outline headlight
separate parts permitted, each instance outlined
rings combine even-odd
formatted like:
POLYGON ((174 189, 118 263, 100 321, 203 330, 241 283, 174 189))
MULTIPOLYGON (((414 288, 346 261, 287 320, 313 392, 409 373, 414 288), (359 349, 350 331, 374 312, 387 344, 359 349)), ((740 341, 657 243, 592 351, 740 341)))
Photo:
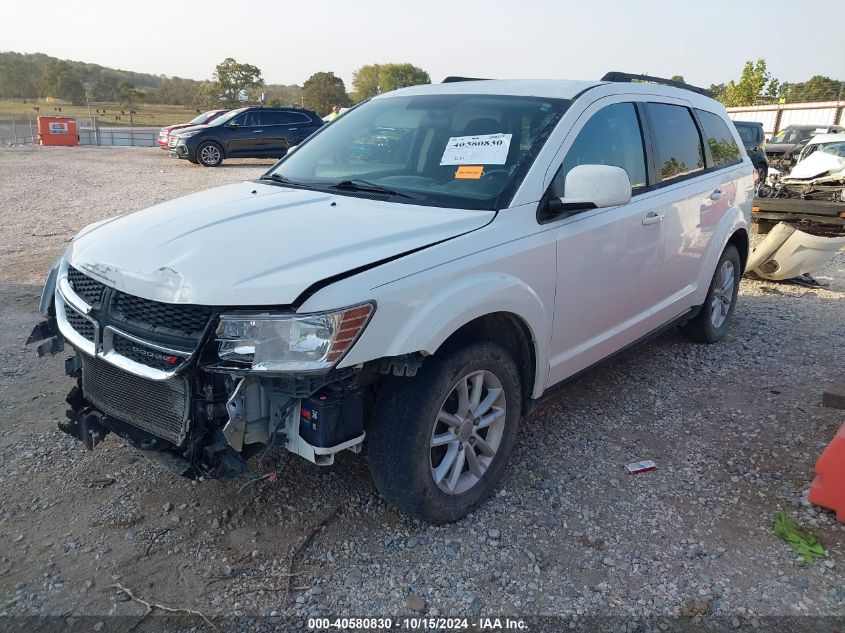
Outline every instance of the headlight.
POLYGON ((181 133, 177 133, 176 136, 181 139, 184 139, 189 138, 201 132, 201 130, 197 130, 193 131, 190 131, 181 133))
POLYGON ((273 315, 268 313, 260 314, 224 314, 220 318, 215 337, 219 343, 218 356, 224 365, 237 366, 254 371, 279 372, 316 372, 330 369, 347 353, 366 326, 374 310, 373 304, 368 303, 331 313, 273 315))

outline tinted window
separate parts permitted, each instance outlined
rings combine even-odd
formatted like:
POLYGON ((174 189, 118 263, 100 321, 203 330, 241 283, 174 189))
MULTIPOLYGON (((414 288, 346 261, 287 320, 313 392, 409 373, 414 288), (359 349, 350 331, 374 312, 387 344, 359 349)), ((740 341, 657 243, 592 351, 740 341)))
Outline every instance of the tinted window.
POLYGON ((696 113, 702 126, 704 135, 707 141, 713 161, 713 166, 717 167, 735 164, 741 161, 741 153, 727 125, 720 116, 706 111, 696 109, 696 113))
POLYGON ((687 108, 673 105, 650 103, 647 106, 657 145, 656 149, 659 169, 663 181, 675 179, 704 169, 703 149, 698 131, 691 114, 687 108))
POLYGON ((266 125, 298 125, 310 123, 310 118, 301 113, 288 111, 268 111, 263 113, 262 121, 264 119, 266 125))
POLYGON ((747 146, 754 146, 758 144, 758 129, 753 126, 740 124, 736 124, 736 128, 743 143, 747 146))
POLYGON ((261 116, 261 112, 257 110, 253 110, 245 113, 238 121, 241 126, 250 127, 257 127, 262 125, 261 116))
POLYGON ((635 107, 632 103, 621 103, 606 106, 593 115, 581 130, 567 154, 551 188, 554 195, 562 196, 566 174, 575 166, 588 164, 611 165, 625 169, 634 188, 646 186, 646 172, 642 136, 639 122, 635 107))

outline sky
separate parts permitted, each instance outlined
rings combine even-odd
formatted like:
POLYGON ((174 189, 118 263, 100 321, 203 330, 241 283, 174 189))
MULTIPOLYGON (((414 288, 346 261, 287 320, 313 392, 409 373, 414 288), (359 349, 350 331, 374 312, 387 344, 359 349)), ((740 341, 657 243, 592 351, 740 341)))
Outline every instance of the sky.
POLYGON ((353 70, 368 63, 410 62, 428 71, 434 83, 449 75, 505 78, 597 79, 610 69, 663 76, 683 75, 689 83, 705 86, 738 78, 745 61, 765 57, 771 74, 782 81, 802 81, 817 73, 845 81, 845 43, 839 0, 699 0, 639 0, 635 2, 600 0, 350 0, 237 2, 181 0, 101 1, 40 0, 34 4, 17 0, 0 0, 0 50, 34 52, 128 70, 209 80, 216 64, 228 57, 260 67, 267 83, 300 84, 316 71, 334 71, 350 89, 353 70))

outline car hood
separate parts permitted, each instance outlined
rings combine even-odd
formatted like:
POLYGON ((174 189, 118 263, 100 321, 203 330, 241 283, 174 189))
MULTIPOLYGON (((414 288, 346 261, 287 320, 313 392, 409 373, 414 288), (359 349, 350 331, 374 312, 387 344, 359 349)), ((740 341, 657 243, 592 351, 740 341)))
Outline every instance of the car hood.
POLYGON ((199 127, 191 124, 184 123, 182 124, 174 124, 160 128, 164 131, 172 131, 177 129, 181 129, 191 127, 199 127))
POLYGON ((187 125, 178 130, 180 134, 181 133, 197 130, 205 130, 212 126, 205 124, 201 124, 199 125, 187 125))
POLYGON ((72 266, 108 285, 133 295, 164 302, 223 306, 292 304, 312 284, 401 255, 483 227, 493 219, 495 212, 450 209, 384 202, 253 182, 244 182, 207 190, 86 227, 73 240, 64 255, 72 266))

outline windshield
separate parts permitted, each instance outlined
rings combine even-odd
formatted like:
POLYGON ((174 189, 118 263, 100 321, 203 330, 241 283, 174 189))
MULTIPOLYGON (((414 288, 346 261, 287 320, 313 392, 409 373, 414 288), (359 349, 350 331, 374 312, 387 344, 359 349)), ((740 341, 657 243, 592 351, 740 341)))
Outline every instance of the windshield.
POLYGON ((267 176, 318 189, 327 188, 342 193, 368 186, 393 192, 397 202, 475 209, 497 209, 507 205, 548 135, 570 102, 558 99, 485 95, 422 95, 376 99, 351 110, 333 122, 280 162, 267 176))
POLYGON ((773 144, 780 143, 796 143, 809 138, 813 135, 813 129, 786 128, 774 136, 771 141, 773 144))
POLYGON ((190 124, 194 125, 198 125, 207 122, 215 117, 219 111, 215 110, 209 111, 200 114, 189 122, 190 124))
POLYGON ((240 108, 225 113, 213 119, 214 120, 208 123, 215 126, 224 124, 243 112, 247 108, 240 108))

